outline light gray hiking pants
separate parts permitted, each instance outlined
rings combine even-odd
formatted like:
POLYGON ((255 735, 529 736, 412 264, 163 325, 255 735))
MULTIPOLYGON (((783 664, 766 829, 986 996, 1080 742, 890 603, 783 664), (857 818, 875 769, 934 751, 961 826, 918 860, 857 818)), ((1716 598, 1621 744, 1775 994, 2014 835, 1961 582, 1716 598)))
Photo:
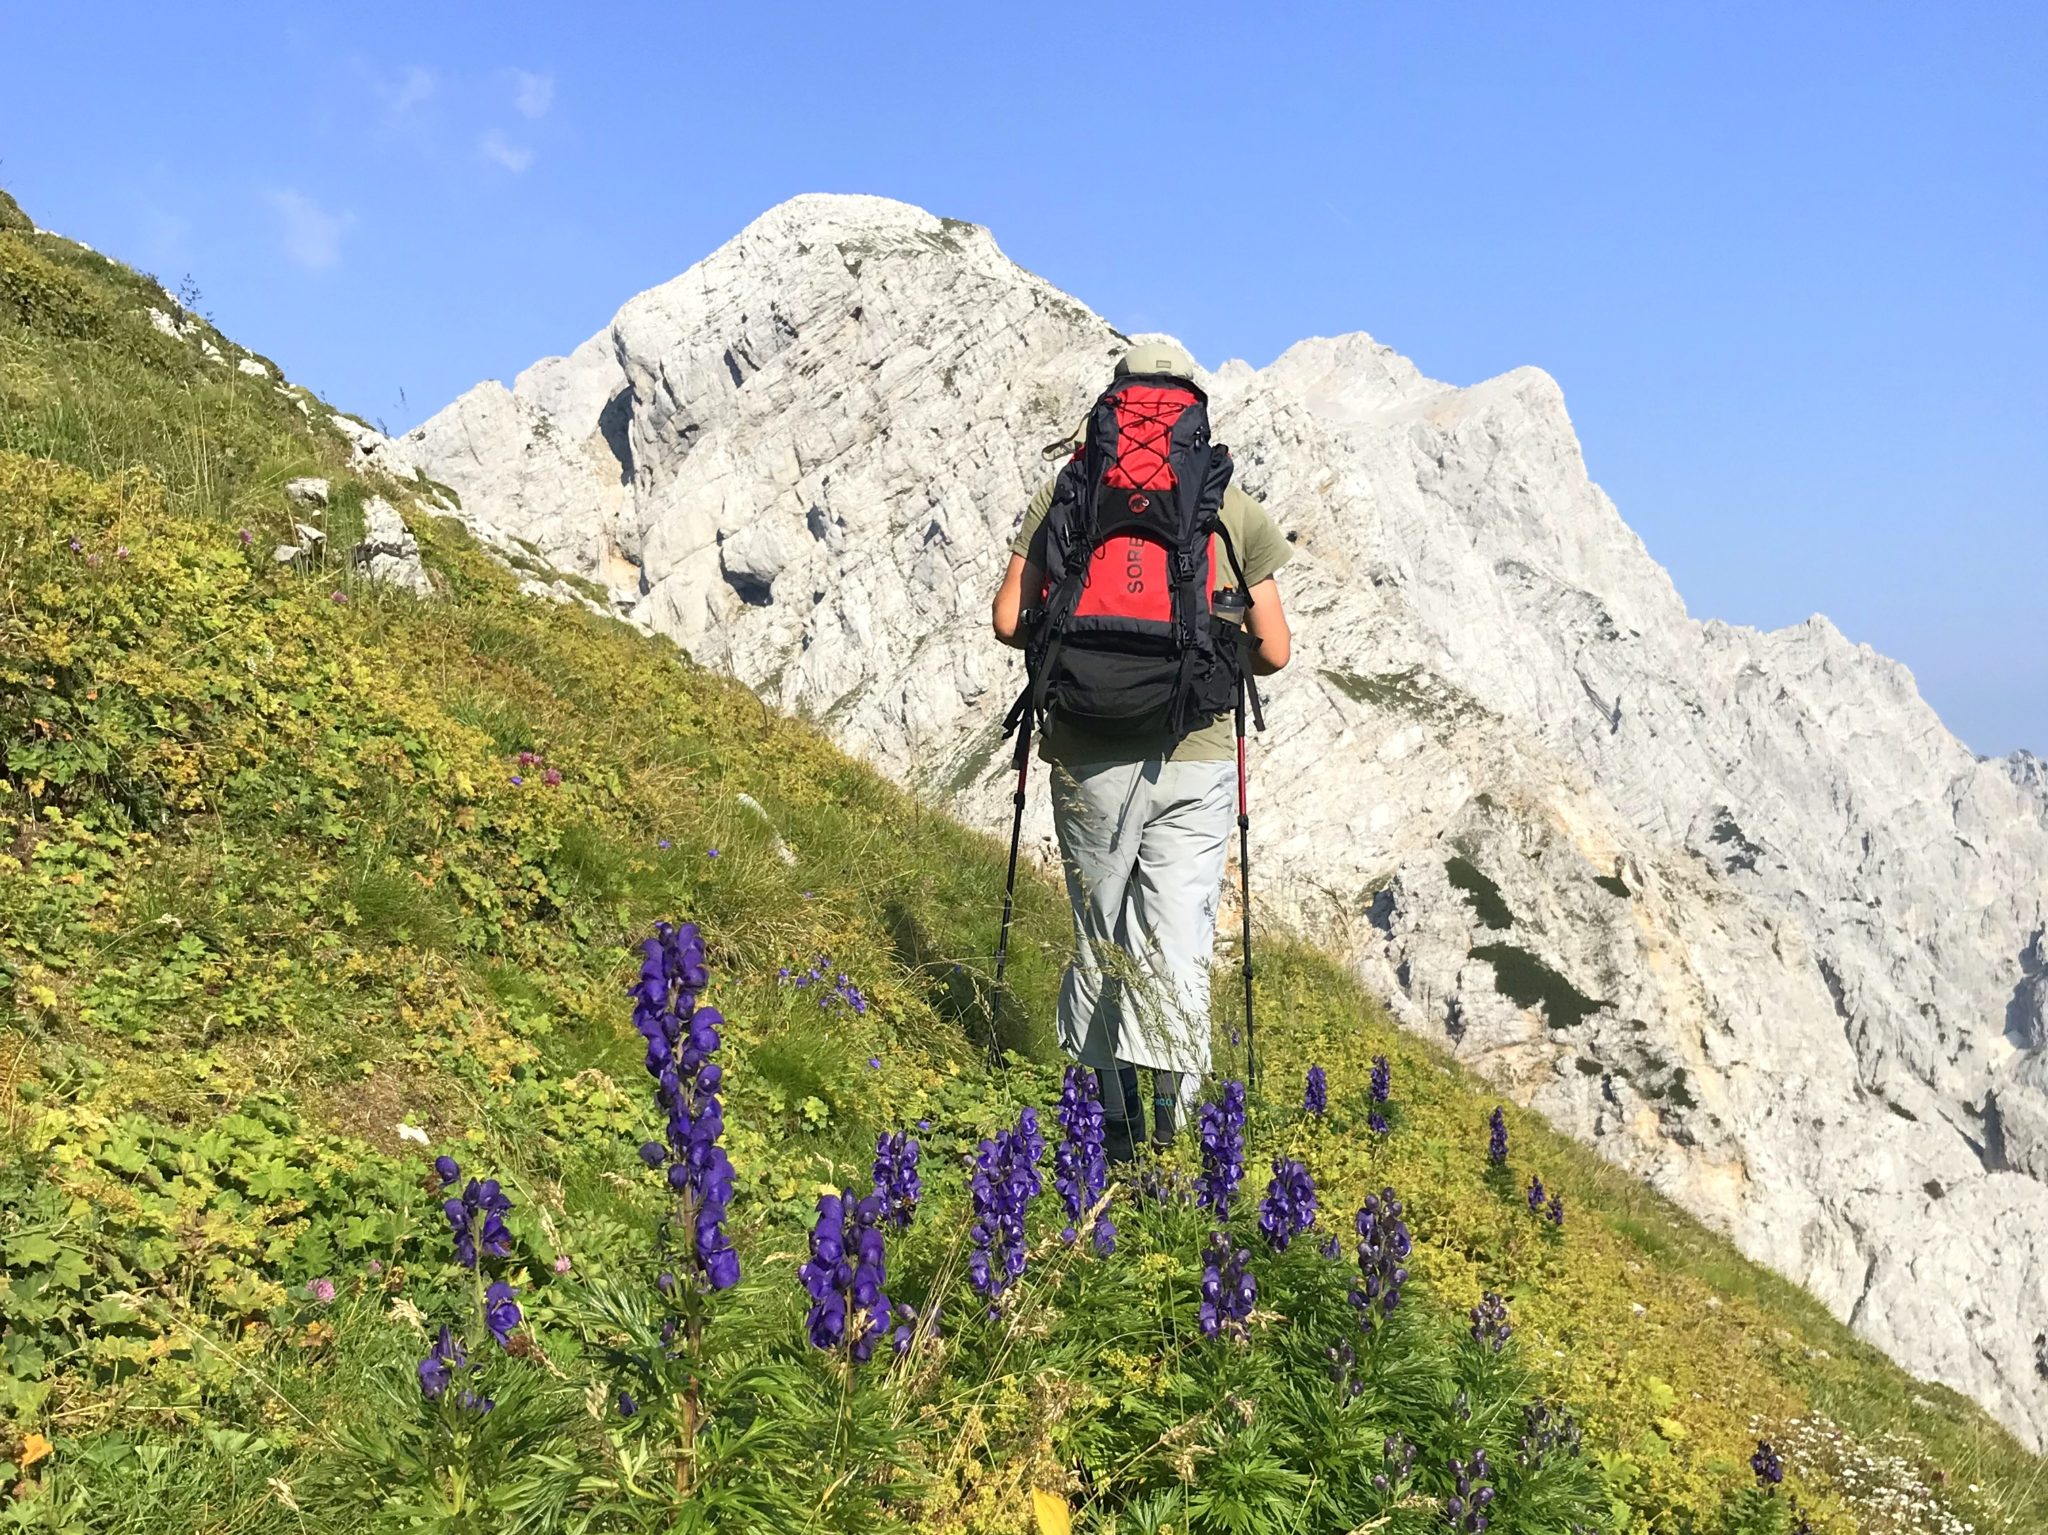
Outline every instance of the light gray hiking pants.
POLYGON ((1108 1070, 1120 1062, 1178 1073, 1182 1112, 1192 1112, 1210 1065, 1210 971, 1220 886, 1235 814, 1235 765, 1230 762, 1168 762, 1155 758, 1144 762, 1052 767, 1051 806, 1075 923, 1075 949, 1059 994, 1058 1026, 1063 1049, 1083 1065, 1108 1070))

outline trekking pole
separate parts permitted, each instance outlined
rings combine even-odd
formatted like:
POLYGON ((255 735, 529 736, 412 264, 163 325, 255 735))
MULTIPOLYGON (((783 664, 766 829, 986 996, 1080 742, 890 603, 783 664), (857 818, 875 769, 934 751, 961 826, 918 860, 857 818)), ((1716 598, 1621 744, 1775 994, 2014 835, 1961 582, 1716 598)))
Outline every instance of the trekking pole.
POLYGON ((995 986, 999 990, 1002 984, 1006 964, 1008 940, 1014 908, 1014 893, 1018 863, 1022 821, 1024 816, 1031 730, 1031 716, 1027 709, 1019 728, 1015 760, 1017 776, 1013 799, 1013 823, 999 941, 996 953, 995 986))
POLYGON ((1256 1061, 1254 1039, 1252 924, 1249 884, 1249 832, 1246 736, 1246 697, 1248 690, 1256 697, 1254 684, 1248 675, 1241 678, 1235 710, 1238 812, 1237 821, 1240 836, 1241 934, 1247 1092, 1256 1090, 1256 1061))
POLYGON ((1252 932, 1249 880, 1249 837, 1246 708, 1249 697, 1251 714, 1259 730, 1264 730, 1263 714, 1250 667, 1253 641, 1246 624, 1249 610, 1248 595, 1228 586, 1211 594, 1212 611, 1221 620, 1235 626, 1241 656, 1235 705, 1238 824, 1240 843, 1242 976, 1244 989, 1244 1030, 1246 1054, 1246 1085, 1248 1092, 1256 1086, 1256 1063, 1254 1035, 1252 932))

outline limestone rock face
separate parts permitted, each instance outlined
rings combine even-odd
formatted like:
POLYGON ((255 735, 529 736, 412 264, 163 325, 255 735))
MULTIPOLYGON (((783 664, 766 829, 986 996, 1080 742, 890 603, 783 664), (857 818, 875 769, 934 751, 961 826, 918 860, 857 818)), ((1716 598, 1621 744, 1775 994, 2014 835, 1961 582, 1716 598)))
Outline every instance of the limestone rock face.
POLYGON ((352 549, 351 560, 371 582, 403 589, 423 597, 432 596, 433 586, 422 564, 417 541, 396 508, 381 496, 373 496, 364 506, 364 538, 352 549))
MULTIPOLYGON (((1587 472, 1558 388, 1533 367, 1462 389, 1437 383, 1367 336, 1304 340, 1264 370, 1228 362, 1209 379, 1216 431, 1298 552, 1281 580, 1297 636, 1295 662, 1268 687, 1270 730, 1254 749, 1255 901, 1349 956, 1399 1015, 1812 1291, 1907 1367, 1970 1393, 2038 1447, 2048 1435, 2048 1395, 2030 1341, 2048 1322, 2048 783, 2036 758, 1977 761, 1940 725, 1904 670, 1817 618, 1774 634, 1697 621, 1587 472)), ((630 300, 599 336, 502 384, 482 383, 386 452, 457 489, 464 513, 611 591, 614 603, 975 822, 1005 828, 1009 790, 998 733, 1022 666, 987 637, 986 609, 1024 503, 1049 470, 1038 450, 1078 422, 1126 341, 1083 306, 1007 261, 986 231, 877 198, 804 197, 773 210, 681 277, 630 300)), ((1028 828, 1041 853, 1051 845, 1042 797, 1028 828)))

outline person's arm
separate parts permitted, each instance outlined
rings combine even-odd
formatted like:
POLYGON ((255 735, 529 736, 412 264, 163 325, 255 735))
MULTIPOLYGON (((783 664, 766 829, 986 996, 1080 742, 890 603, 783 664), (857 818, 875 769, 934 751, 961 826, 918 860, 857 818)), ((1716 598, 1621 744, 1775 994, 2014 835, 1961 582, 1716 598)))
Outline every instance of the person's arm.
POLYGON ((1025 591, 1039 591, 1043 581, 1042 572, 1023 555, 1013 553, 992 605, 992 625, 996 637, 1002 644, 1021 649, 1026 647, 1027 638, 1022 621, 1025 591))
POLYGON ((1246 618, 1247 631, 1256 643, 1250 653, 1252 672, 1269 676, 1283 668, 1291 657, 1291 634, 1280 600, 1276 580, 1270 577, 1254 585, 1249 594, 1250 605, 1246 618))

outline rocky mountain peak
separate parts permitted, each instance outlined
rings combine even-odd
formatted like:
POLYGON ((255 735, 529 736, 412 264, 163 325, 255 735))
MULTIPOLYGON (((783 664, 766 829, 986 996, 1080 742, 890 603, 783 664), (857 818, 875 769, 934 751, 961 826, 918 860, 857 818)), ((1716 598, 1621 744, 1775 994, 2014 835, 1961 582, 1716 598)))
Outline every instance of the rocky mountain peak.
MULTIPOLYGON (((1771 633, 1690 619, 1670 580, 1589 476, 1559 389, 1535 367, 1456 389, 1357 333, 1300 342, 1265 369, 1227 362, 1212 375, 1218 434, 1298 550, 1283 579, 1298 658, 1271 689, 1271 729, 1253 753, 1258 910, 1344 952, 1398 1014, 1811 1290, 1906 1366, 1970 1393, 2037 1445, 2048 1435, 2048 1394, 2030 1340, 2048 1324, 2048 984, 2037 960, 2048 915, 2048 793, 2036 758, 1978 762, 1942 727, 1903 669, 1818 619, 1771 633)), ((974 822, 1006 824, 999 722, 1021 680, 1016 660, 986 637, 986 606, 1023 504, 1049 470, 1039 448, 1072 428, 1125 342, 1082 304, 1007 261, 988 232, 883 199, 833 196, 786 202, 677 278, 638 296, 576 351, 463 395, 401 445, 477 513, 610 588, 634 615, 974 822)), ((1049 848, 1042 799, 1028 829, 1049 848)))

